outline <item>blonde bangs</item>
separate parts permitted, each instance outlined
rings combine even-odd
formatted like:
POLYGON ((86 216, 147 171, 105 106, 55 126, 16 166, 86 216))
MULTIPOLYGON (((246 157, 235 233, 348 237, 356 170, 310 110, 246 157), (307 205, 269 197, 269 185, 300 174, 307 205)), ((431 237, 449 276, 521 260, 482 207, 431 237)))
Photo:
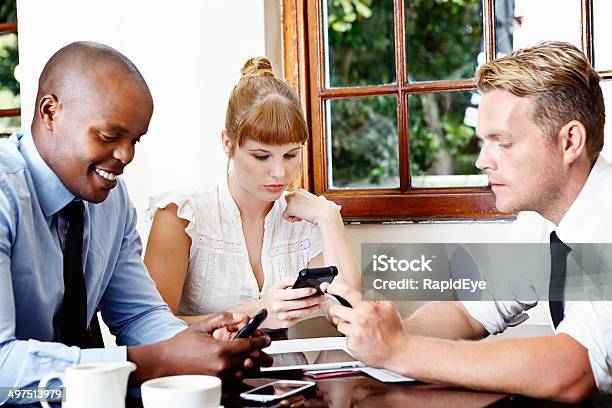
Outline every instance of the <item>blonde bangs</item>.
POLYGON ((254 106, 240 121, 236 129, 236 133, 238 145, 242 145, 245 140, 249 139, 263 144, 277 146, 294 143, 303 144, 308 140, 308 130, 301 109, 297 109, 295 104, 278 94, 272 94, 263 99, 260 103, 254 106))

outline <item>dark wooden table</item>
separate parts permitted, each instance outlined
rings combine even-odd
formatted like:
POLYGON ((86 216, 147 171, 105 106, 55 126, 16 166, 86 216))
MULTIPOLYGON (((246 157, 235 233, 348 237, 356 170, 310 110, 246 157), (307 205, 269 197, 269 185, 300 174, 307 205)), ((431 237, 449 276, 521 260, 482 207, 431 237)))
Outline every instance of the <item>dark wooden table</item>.
MULTIPOLYGON (((457 407, 463 408, 488 407, 500 408, 511 407, 544 407, 548 408, 570 406, 552 402, 536 400, 523 397, 492 393, 479 392, 463 389, 451 388, 415 382, 411 383, 391 384, 382 383, 367 376, 360 374, 351 377, 316 380, 316 390, 304 395, 304 399, 294 404, 279 406, 298 408, 302 407, 317 408, 321 407, 342 408, 354 407, 367 408, 387 408, 434 407, 438 408, 457 407)), ((255 406, 240 399, 239 394, 252 387, 273 381, 278 378, 245 379, 244 383, 224 384, 222 404, 225 408, 255 406)), ((612 407, 612 398, 599 395, 594 396, 576 407, 612 407)), ((126 398, 126 408, 142 408, 142 401, 137 398, 126 398)), ((306 379, 295 373, 283 376, 283 378, 306 379)), ((26 406, 40 407, 40 404, 17 406, 21 408, 26 406)), ((52 404, 53 407, 60 407, 60 404, 52 404)))
MULTIPOLYGON (((316 391, 306 395, 305 407, 331 407, 335 408, 362 407, 366 408, 399 407, 403 408, 414 407, 465 407, 472 408, 490 406, 507 398, 507 396, 500 394, 474 392, 467 390, 453 389, 419 383, 385 384, 364 375, 359 376, 331 379, 316 380, 316 391)), ((229 395, 223 400, 227 403, 226 407, 243 406, 241 401, 229 395)), ((254 386, 270 381, 270 379, 259 380, 246 380, 247 384, 254 386)))
MULTIPOLYGON (((300 400, 285 404, 268 404, 276 407, 341 408, 355 407, 364 408, 408 408, 412 407, 437 408, 457 407, 462 408, 491 407, 497 408, 514 407, 544 408, 563 407, 612 407, 612 396, 593 395, 590 399, 578 405, 566 405, 553 402, 537 400, 525 397, 494 393, 480 392, 465 389, 453 388, 416 382, 388 384, 380 382, 363 374, 359 373, 349 377, 315 380, 317 389, 304 395, 300 400)), ((279 379, 296 379, 311 380, 303 377, 300 372, 289 372, 272 378, 248 379, 241 383, 224 383, 222 404, 225 408, 263 406, 255 402, 241 401, 239 394, 251 388, 279 379)), ((139 398, 127 397, 126 408, 142 408, 142 402, 139 398)), ((19 405, 39 408, 41 404, 19 405)), ((60 408, 60 404, 51 404, 54 408, 60 408)), ((174 406, 168 408, 183 408, 174 406)))
MULTIPOLYGON (((419 407, 443 408, 452 407, 470 408, 483 407, 555 407, 564 406, 559 404, 502 394, 479 392, 463 389, 452 388, 416 382, 395 384, 388 384, 382 383, 363 374, 357 374, 351 377, 316 380, 316 390, 304 395, 304 400, 290 404, 277 406, 298 408, 302 407, 317 408, 321 407, 342 408, 354 407, 367 408, 379 408, 396 407, 400 408, 419 407)), ((224 384, 222 405, 226 408, 258 406, 256 402, 247 402, 240 399, 239 394, 254 387, 280 378, 271 378, 249 379, 239 384, 224 384)), ((127 399, 127 408, 142 408, 141 401, 136 399, 127 399)), ((298 374, 288 374, 281 377, 285 379, 299 379, 310 380, 298 374)))

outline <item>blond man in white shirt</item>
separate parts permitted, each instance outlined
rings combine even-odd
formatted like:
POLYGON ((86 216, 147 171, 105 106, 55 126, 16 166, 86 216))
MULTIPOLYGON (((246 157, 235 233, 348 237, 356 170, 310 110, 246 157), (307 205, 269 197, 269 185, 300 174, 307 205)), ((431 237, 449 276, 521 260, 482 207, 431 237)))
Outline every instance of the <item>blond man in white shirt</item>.
MULTIPOLYGON (((477 86, 485 94, 480 105, 476 133, 483 143, 476 166, 486 172, 500 212, 521 212, 511 229, 510 242, 549 242, 549 235, 553 230, 564 242, 612 242, 612 168, 599 154, 603 146, 604 104, 599 77, 579 50, 568 43, 546 42, 514 53, 481 66, 476 74, 477 86)), ((552 336, 502 340, 494 342, 464 341, 458 340, 480 340, 523 320, 523 312, 536 304, 509 300, 490 302, 430 302, 402 322, 395 306, 389 302, 361 302, 359 294, 346 287, 330 287, 328 291, 348 298, 354 309, 334 305, 330 311, 339 330, 346 335, 349 349, 367 365, 386 368, 416 379, 476 389, 518 394, 567 402, 581 401, 597 389, 612 394, 612 302, 565 302, 560 322, 552 336)))

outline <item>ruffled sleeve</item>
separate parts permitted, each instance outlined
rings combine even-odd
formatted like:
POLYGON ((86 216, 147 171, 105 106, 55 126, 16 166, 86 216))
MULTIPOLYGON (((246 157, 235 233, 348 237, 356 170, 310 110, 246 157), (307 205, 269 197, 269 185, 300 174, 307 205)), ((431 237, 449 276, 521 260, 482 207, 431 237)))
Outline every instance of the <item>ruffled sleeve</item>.
POLYGON ((186 234, 190 237, 193 243, 196 236, 196 208, 193 194, 187 194, 175 192, 165 192, 149 198, 149 204, 145 214, 145 222, 152 222, 156 211, 159 208, 166 208, 169 204, 173 204, 177 205, 177 216, 190 222, 185 229, 186 234))

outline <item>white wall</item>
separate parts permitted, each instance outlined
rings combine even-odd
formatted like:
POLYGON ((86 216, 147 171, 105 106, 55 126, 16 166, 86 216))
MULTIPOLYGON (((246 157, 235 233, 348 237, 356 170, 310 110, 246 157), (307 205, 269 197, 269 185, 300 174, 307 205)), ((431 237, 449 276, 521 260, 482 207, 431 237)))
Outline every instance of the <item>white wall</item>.
POLYGON ((146 235, 147 229, 142 221, 148 195, 172 189, 195 189, 224 175, 226 162, 220 143, 220 133, 223 127, 227 97, 239 78, 242 65, 249 57, 266 54, 266 48, 273 50, 272 62, 280 59, 280 23, 264 25, 264 0, 182 0, 178 3, 143 0, 108 0, 100 1, 66 0, 44 1, 18 0, 19 38, 23 124, 30 125, 38 77, 46 61, 60 47, 77 40, 90 40, 105 43, 121 51, 137 65, 150 86, 155 103, 155 112, 147 135, 138 146, 134 162, 127 167, 124 177, 140 216, 139 229, 146 235))

